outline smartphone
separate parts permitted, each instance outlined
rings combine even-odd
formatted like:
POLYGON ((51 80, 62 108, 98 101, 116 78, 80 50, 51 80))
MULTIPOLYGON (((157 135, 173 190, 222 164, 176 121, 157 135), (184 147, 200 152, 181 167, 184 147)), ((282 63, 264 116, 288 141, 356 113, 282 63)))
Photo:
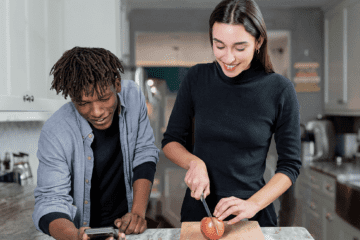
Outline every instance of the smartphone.
POLYGON ((85 233, 91 238, 89 239, 94 239, 99 237, 104 237, 104 239, 108 237, 113 237, 116 239, 118 239, 118 231, 116 230, 112 227, 104 227, 102 228, 95 228, 85 229, 85 233))

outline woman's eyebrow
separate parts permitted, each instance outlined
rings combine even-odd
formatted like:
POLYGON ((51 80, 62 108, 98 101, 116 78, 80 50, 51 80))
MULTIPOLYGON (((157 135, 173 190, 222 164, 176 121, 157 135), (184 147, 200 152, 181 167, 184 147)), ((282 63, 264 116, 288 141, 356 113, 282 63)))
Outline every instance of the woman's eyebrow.
MULTIPOLYGON (((235 45, 241 45, 249 43, 245 41, 241 42, 237 42, 233 44, 235 45)), ((214 41, 224 44, 221 40, 214 38, 213 37, 213 41, 214 41)))

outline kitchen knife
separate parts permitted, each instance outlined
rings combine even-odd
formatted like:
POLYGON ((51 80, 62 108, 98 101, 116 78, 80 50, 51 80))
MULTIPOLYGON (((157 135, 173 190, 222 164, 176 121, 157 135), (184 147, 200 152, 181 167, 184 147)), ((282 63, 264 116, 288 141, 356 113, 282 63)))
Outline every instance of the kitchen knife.
POLYGON ((216 231, 217 236, 218 234, 218 232, 217 227, 213 219, 213 218, 212 214, 211 214, 207 204, 205 201, 203 192, 201 195, 201 200, 204 206, 208 216, 208 218, 209 216, 213 224, 216 231))

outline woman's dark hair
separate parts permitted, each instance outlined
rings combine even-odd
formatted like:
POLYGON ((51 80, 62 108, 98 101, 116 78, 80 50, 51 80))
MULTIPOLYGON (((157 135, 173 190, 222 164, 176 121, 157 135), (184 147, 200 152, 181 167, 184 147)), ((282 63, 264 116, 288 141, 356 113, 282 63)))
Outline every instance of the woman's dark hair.
POLYGON ((267 35, 265 23, 263 17, 259 8, 257 4, 252 0, 223 0, 216 6, 211 15, 209 21, 209 34, 210 38, 211 46, 213 46, 213 39, 212 32, 213 26, 216 22, 220 23, 233 24, 240 24, 244 26, 246 31, 255 37, 256 41, 259 41, 262 37, 263 41, 259 53, 255 52, 254 56, 259 60, 265 69, 266 72, 269 73, 274 72, 273 68, 268 52, 267 35))
POLYGON ((116 79, 121 80, 120 72, 124 74, 124 69, 119 59, 108 50, 101 48, 90 48, 74 47, 74 48, 65 52, 62 56, 55 64, 50 71, 50 75, 54 74, 54 80, 52 81, 52 85, 50 89, 55 89, 58 95, 61 91, 66 100, 68 95, 77 102, 81 101, 84 91, 86 96, 93 95, 95 90, 98 96, 102 96, 106 88, 112 84, 114 87, 116 79))

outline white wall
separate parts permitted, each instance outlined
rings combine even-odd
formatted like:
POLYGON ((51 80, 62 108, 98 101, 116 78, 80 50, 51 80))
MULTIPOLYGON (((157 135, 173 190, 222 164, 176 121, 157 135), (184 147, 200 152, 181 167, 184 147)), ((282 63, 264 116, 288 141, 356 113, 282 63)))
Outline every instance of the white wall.
POLYGON ((73 0, 64 0, 64 26, 63 24, 64 32, 64 47, 66 51, 76 46, 87 47, 100 47, 108 50, 120 57, 120 12, 120 0, 73 0))
POLYGON ((37 180, 37 174, 38 160, 36 156, 38 141, 40 134, 41 129, 43 125, 43 122, 33 121, 27 122, 0 122, 0 157, 3 161, 6 152, 13 153, 23 152, 29 154, 29 160, 31 169, 33 176, 34 184, 37 180))

